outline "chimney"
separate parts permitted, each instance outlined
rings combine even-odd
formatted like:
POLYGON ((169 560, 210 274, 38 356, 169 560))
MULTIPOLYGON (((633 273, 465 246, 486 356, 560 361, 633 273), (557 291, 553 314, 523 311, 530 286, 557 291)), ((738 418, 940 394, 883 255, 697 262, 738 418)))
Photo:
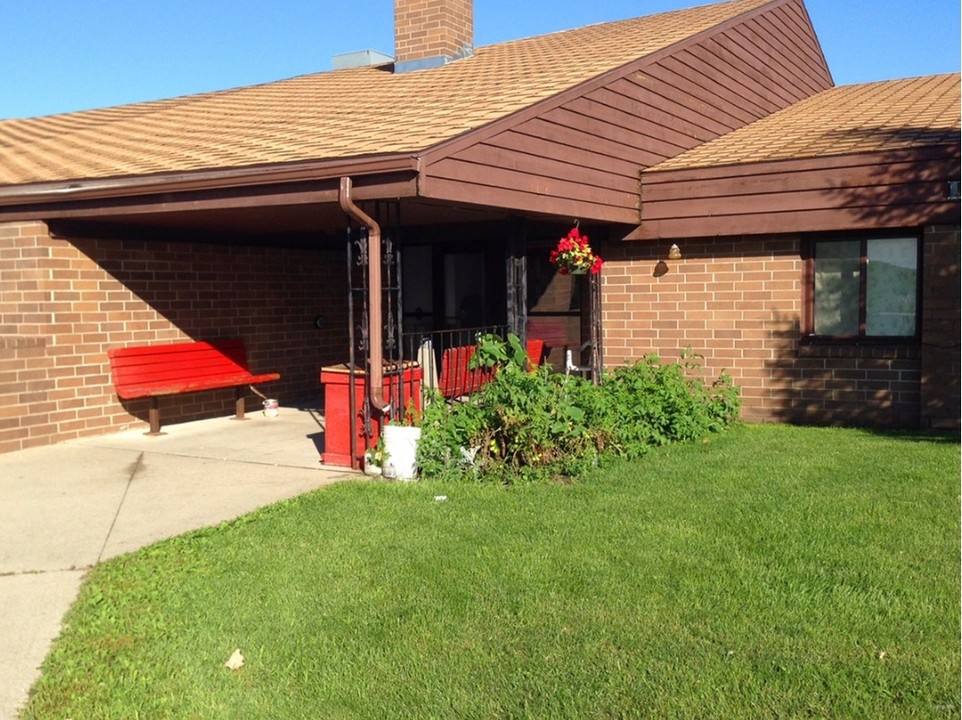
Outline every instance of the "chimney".
POLYGON ((471 56, 474 50, 473 25, 473 0, 395 0, 395 72, 399 73, 441 66, 450 61, 471 56))

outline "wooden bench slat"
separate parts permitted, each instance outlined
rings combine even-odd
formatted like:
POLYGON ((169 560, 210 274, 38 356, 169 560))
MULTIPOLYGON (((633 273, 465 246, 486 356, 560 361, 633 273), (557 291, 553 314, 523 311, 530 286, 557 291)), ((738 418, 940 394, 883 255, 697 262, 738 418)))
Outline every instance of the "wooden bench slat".
POLYGON ((228 376, 235 374, 251 374, 247 369, 233 363, 229 364, 224 363, 218 364, 205 359, 199 359, 195 362, 146 365, 127 365, 118 367, 118 377, 124 382, 163 382, 168 379, 202 377, 228 376))
POLYGON ((114 359, 119 363, 126 366, 153 365, 164 363, 186 363, 205 358, 221 363, 242 366, 246 363, 243 358, 236 359, 231 356, 219 354, 215 348, 205 348, 195 352, 181 352, 168 354, 164 353, 150 356, 140 354, 130 355, 119 353, 114 353, 114 359))
POLYGON ((125 378, 141 376, 146 377, 165 377, 209 375, 239 373, 246 372, 246 369, 235 364, 217 364, 205 359, 199 359, 195 362, 181 363, 170 363, 146 365, 141 364, 118 366, 118 372, 125 378))
POLYGON ((224 338, 215 340, 203 341, 189 341, 159 345, 152 345, 130 346, 119 348, 113 348, 108 351, 112 355, 135 356, 139 355, 153 357, 166 354, 189 353, 202 352, 206 350, 216 350, 222 353, 233 353, 233 356, 242 358, 246 353, 246 346, 242 338, 224 338))
POLYGON ((164 384, 155 383, 143 384, 133 383, 117 388, 118 394, 122 399, 136 399, 146 397, 182 394, 207 390, 220 389, 248 385, 255 385, 280 379, 280 375, 275 373, 257 375, 245 374, 207 378, 200 378, 192 381, 172 382, 164 384))
POLYGON ((526 350, 529 360, 529 368, 537 367, 542 365, 545 347, 545 341, 542 339, 529 339, 526 344, 526 350))

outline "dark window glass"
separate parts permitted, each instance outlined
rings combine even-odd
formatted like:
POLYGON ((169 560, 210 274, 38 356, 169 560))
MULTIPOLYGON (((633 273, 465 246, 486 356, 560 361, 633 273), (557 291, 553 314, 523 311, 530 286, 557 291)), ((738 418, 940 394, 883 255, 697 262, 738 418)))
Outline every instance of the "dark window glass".
POLYGON ((812 332, 816 337, 914 337, 917 331, 918 301, 918 239, 914 237, 885 237, 837 240, 818 240, 814 242, 812 282, 812 332))

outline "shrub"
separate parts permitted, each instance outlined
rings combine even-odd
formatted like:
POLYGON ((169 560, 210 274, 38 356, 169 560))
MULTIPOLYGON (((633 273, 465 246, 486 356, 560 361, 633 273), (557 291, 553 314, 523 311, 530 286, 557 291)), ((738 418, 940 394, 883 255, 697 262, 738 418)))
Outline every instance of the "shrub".
POLYGON ((701 358, 688 348, 683 353, 679 363, 662 364, 656 355, 647 356, 632 366, 615 369, 605 380, 601 388, 607 410, 614 415, 613 435, 612 440, 620 455, 632 457, 642 454, 650 447, 679 441, 692 440, 723 429, 737 418, 740 400, 730 377, 725 372, 709 387, 698 376, 701 358))
POLYGON ((650 356, 629 367, 619 368, 605 375, 603 384, 595 385, 581 377, 562 375, 544 367, 530 370, 519 339, 512 335, 506 342, 490 336, 480 339, 473 365, 499 368, 490 382, 464 402, 448 404, 438 394, 428 398, 422 420, 422 434, 417 458, 422 474, 441 479, 495 480, 503 483, 575 476, 613 457, 641 457, 653 446, 694 439, 722 429, 738 418, 739 394, 726 374, 708 387, 697 377, 700 357, 686 349, 679 363, 662 365, 656 356, 650 356))

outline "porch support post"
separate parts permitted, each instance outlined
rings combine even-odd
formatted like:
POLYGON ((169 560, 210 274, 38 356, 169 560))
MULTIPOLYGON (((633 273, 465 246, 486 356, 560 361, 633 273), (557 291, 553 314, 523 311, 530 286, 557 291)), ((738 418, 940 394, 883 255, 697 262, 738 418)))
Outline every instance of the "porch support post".
POLYGON ((590 316, 591 368, 592 380, 595 385, 601 385, 604 364, 603 359, 603 338, 601 296, 601 272, 588 275, 590 292, 590 306, 589 310, 590 316))
POLYGON ((522 223, 515 225, 508 244, 506 263, 507 309, 508 330, 518 336, 523 344, 527 342, 527 259, 526 226, 522 223))

